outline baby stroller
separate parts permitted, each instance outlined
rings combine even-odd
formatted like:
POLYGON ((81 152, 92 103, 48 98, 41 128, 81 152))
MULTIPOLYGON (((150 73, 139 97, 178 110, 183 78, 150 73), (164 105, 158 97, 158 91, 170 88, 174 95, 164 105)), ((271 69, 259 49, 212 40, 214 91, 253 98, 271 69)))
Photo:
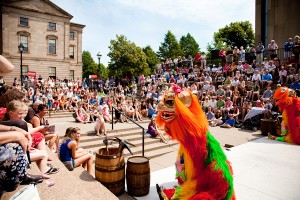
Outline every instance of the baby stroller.
POLYGON ((241 126, 241 129, 247 129, 251 130, 256 131, 260 128, 260 124, 261 120, 264 116, 264 112, 265 113, 269 110, 258 107, 253 107, 247 114, 245 117, 241 126))

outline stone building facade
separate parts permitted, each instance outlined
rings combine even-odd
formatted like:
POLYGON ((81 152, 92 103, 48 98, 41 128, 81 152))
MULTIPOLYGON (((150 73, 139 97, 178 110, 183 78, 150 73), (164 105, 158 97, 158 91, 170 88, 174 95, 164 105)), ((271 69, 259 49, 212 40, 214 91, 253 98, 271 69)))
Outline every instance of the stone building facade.
POLYGON ((270 41, 274 39, 279 47, 279 48, 283 48, 285 42, 291 37, 292 39, 296 35, 300 35, 300 1, 296 0, 256 0, 255 21, 255 45, 257 45, 259 41, 263 41, 265 48, 270 42, 270 41))
POLYGON ((0 37, 0 54, 7 58, 16 68, 12 73, 4 75, 5 82, 11 83, 15 77, 20 78, 21 70, 21 54, 18 47, 21 42, 24 46, 24 50, 22 54, 22 72, 23 76, 30 74, 40 75, 44 78, 51 77, 62 79, 73 79, 82 78, 82 32, 85 25, 78 24, 71 22, 73 16, 54 4, 49 0, 1 0, 0 37))

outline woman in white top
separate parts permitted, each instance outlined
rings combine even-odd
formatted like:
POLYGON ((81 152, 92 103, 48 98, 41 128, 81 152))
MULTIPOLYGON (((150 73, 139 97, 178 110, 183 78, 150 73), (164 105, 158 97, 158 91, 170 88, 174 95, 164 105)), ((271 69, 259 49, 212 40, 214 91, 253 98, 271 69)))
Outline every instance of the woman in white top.
POLYGON ((210 105, 210 101, 208 96, 206 96, 204 101, 202 103, 202 107, 205 112, 207 112, 208 108, 210 105))
POLYGON ((259 82, 260 84, 261 80, 261 75, 260 75, 258 70, 255 70, 253 75, 252 78, 252 82, 260 81, 259 82))
POLYGON ((206 66, 206 56, 204 52, 203 51, 200 57, 201 61, 201 66, 204 67, 206 66))
POLYGON ((240 57, 239 55, 239 59, 241 62, 245 62, 245 51, 243 46, 241 46, 239 51, 240 57))

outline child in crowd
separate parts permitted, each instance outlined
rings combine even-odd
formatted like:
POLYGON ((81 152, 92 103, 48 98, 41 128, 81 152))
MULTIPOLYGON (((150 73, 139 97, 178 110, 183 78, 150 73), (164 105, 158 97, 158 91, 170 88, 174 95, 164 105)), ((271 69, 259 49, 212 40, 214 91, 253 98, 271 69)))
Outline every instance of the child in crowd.
POLYGON ((100 133, 106 135, 106 132, 105 121, 102 114, 100 113, 99 113, 95 116, 97 117, 96 124, 94 128, 97 136, 100 136, 100 133))
POLYGON ((75 111, 76 116, 76 120, 79 122, 84 123, 90 122, 90 117, 87 113, 82 106, 82 104, 83 103, 79 102, 77 104, 77 109, 75 111))
POLYGON ((68 170, 73 171, 73 169, 79 166, 81 166, 90 174, 92 173, 93 155, 91 152, 84 151, 82 148, 78 148, 78 145, 80 137, 80 130, 79 128, 75 128, 69 127, 66 131, 65 135, 59 148, 59 159, 61 160, 68 170))
POLYGON ((233 114, 229 114, 228 117, 228 118, 225 123, 221 125, 221 127, 226 128, 230 128, 234 127, 235 123, 234 115, 233 114))
POLYGON ((150 123, 148 124, 148 128, 147 133, 150 134, 151 137, 156 138, 158 136, 160 137, 161 141, 162 142, 167 143, 167 141, 163 134, 158 132, 156 125, 155 119, 156 118, 152 117, 150 123))

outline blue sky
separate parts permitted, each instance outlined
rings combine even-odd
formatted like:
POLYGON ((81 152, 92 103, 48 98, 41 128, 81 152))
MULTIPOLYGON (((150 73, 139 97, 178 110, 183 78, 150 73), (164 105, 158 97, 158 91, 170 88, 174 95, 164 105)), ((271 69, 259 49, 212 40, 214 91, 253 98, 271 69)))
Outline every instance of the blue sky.
POLYGON ((103 55, 101 61, 106 67, 110 59, 107 55, 109 51, 110 40, 116 39, 116 35, 125 35, 127 39, 139 46, 143 47, 150 45, 154 51, 158 51, 159 46, 164 40, 165 35, 169 29, 176 37, 179 42, 180 37, 189 33, 193 36, 200 46, 201 51, 206 51, 207 44, 213 41, 213 33, 233 22, 249 20, 255 29, 255 0, 62 0, 50 0, 54 3, 69 13, 73 16, 72 22, 86 25, 83 31, 83 50, 88 50, 91 54, 96 63, 99 63, 96 55, 99 51, 103 55))

